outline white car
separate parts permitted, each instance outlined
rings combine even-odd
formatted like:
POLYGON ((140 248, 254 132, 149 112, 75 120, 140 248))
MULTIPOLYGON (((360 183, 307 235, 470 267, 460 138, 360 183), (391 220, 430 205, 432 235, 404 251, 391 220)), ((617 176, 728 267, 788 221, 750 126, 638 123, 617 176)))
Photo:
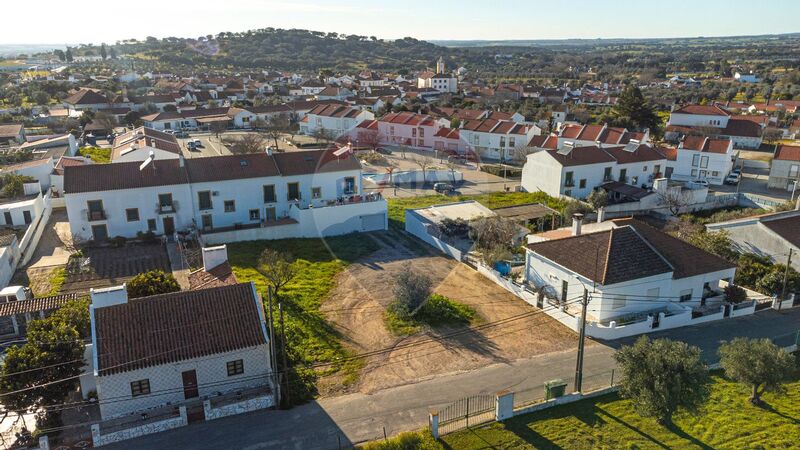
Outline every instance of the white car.
POLYGON ((688 183, 696 187, 706 187, 706 189, 709 185, 708 181, 704 180, 693 180, 688 183))
POLYGON ((741 174, 732 172, 725 178, 724 183, 727 184, 731 185, 735 185, 739 183, 741 179, 741 174))

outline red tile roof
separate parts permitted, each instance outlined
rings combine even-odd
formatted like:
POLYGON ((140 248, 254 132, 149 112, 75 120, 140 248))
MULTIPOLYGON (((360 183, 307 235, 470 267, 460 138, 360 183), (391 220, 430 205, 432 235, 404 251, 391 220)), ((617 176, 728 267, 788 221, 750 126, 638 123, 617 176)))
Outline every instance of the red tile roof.
POLYGON ((726 116, 730 116, 730 113, 716 104, 712 105, 705 105, 689 104, 691 105, 686 105, 672 111, 672 113, 677 114, 706 115, 726 116))
POLYGON ((686 136, 680 145, 680 148, 696 151, 722 154, 727 153, 732 143, 727 139, 716 139, 699 136, 686 136))
POLYGON ((141 148, 146 146, 180 155, 182 151, 174 135, 146 127, 140 127, 122 134, 115 138, 111 154, 111 161, 117 159, 126 152, 132 149, 141 148))
POLYGON ((380 122, 415 126, 434 126, 434 120, 429 115, 425 115, 412 112, 400 112, 398 113, 389 113, 379 119, 380 122))
POLYGON ((361 109, 347 106, 323 104, 321 105, 317 105, 306 114, 327 117, 354 118, 361 113, 361 109))
POLYGON ((267 341, 263 326, 263 309, 250 282, 235 285, 199 290, 172 293, 128 300, 128 303, 94 309, 93 333, 96 342, 97 370, 100 377, 108 375, 265 345, 267 341))
POLYGON ((33 298, 34 299, 6 302, 0 303, 0 317, 4 317, 16 314, 20 314, 54 310, 66 304, 79 298, 79 294, 73 293, 53 296, 33 298))
POLYGON ((758 123, 745 119, 729 118, 727 127, 719 133, 723 135, 745 137, 757 137, 761 136, 762 127, 758 123))
POLYGON ((774 156, 774 160, 800 161, 800 146, 778 145, 775 151, 774 156))
POLYGON ((455 128, 450 128, 444 127, 440 128, 434 136, 447 139, 453 139, 457 140, 460 139, 459 129, 455 128))

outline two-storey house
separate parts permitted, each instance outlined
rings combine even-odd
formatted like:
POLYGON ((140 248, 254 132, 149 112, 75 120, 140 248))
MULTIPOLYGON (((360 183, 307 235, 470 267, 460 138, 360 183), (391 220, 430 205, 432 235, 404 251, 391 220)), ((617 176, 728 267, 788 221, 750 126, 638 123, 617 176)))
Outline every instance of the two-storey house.
POLYGON ((705 180, 714 185, 721 185, 732 169, 735 158, 732 141, 728 139, 716 139, 698 136, 687 136, 678 144, 674 168, 670 178, 681 181, 696 180, 705 180))

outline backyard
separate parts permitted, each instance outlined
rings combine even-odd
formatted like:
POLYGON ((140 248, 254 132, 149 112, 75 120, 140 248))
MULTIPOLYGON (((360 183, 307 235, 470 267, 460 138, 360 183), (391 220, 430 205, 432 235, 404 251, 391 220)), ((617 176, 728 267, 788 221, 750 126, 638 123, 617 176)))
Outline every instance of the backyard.
POLYGON ((768 394, 764 398, 768 406, 764 408, 755 407, 747 401, 748 388, 727 380, 718 373, 713 378, 712 395, 704 410, 696 416, 681 413, 675 417, 674 425, 669 427, 658 425, 654 419, 641 417, 633 411, 629 401, 620 399, 615 393, 513 418, 503 423, 497 423, 444 436, 441 442, 435 442, 427 431, 398 436, 395 442, 404 441, 410 445, 403 447, 377 443, 364 447, 370 450, 401 448, 434 449, 612 449, 665 449, 669 448, 692 449, 796 449, 800 434, 800 378, 789 384, 785 395, 768 394))

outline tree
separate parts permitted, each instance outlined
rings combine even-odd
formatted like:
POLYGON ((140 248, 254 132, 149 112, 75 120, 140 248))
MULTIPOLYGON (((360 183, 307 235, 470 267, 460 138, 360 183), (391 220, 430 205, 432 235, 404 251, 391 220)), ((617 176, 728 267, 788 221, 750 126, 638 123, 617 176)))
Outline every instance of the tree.
POLYGON ((209 129, 215 136, 219 141, 219 136, 227 130, 228 126, 228 121, 214 121, 210 123, 209 129))
POLYGON ((2 176, 0 180, 0 186, 2 186, 0 193, 7 198, 21 197, 25 194, 24 189, 24 184, 36 182, 36 180, 32 177, 18 174, 11 172, 13 173, 8 173, 2 176))
POLYGON ((142 124, 141 116, 142 117, 140 113, 136 111, 129 111, 124 117, 125 124, 136 127, 142 124))
POLYGON ((267 248, 261 254, 259 258, 258 272, 266 278, 269 284, 273 289, 273 293, 277 296, 280 289, 292 280, 297 275, 297 269, 294 258, 289 254, 272 249, 267 248))
POLYGON ((288 118, 281 114, 274 115, 268 120, 265 134, 267 138, 273 140, 275 150, 279 150, 279 138, 290 128, 290 124, 288 118))
POLYGON ((116 118, 113 116, 105 113, 101 111, 98 111, 93 118, 92 122, 102 127, 103 130, 108 130, 113 132, 114 128, 118 125, 116 118))
POLYGON ((106 60, 108 55, 107 48, 105 43, 102 43, 100 49, 100 54, 103 60, 106 60))
POLYGON ((433 160, 427 156, 420 157, 415 157, 411 159, 420 169, 422 173, 423 181, 423 186, 427 181, 427 169, 433 164, 433 160))
POLYGON ((783 290, 783 283, 785 276, 787 281, 787 292, 795 292, 800 290, 800 273, 790 267, 788 270, 788 276, 786 276, 786 266, 783 264, 773 264, 770 268, 769 272, 761 278, 756 281, 755 287, 758 291, 768 295, 780 296, 783 290))
POLYGON ((50 96, 47 92, 43 91, 35 91, 31 96, 31 97, 37 105, 45 105, 49 104, 50 100, 50 96))
POLYGON ((514 222, 508 219, 498 216, 476 218, 471 223, 470 237, 475 243, 476 247, 482 250, 487 250, 499 247, 510 248, 517 230, 514 222))
POLYGON ((693 245, 730 261, 735 261, 739 254, 733 249, 733 245, 730 236, 726 230, 722 230, 713 232, 707 232, 702 226, 695 231, 689 233, 685 240, 693 245))
POLYGON ((660 339, 652 341, 647 336, 642 336, 633 345, 621 347, 614 356, 621 370, 620 392, 621 396, 632 400, 635 409, 642 417, 655 417, 661 425, 671 425, 673 415, 680 407, 693 413, 708 400, 710 393, 709 389, 710 379, 707 368, 700 356, 700 349, 682 342, 660 339))
POLYGON ((116 51, 114 47, 111 47, 109 50, 109 55, 110 59, 117 59, 117 55, 116 51))
POLYGON ((780 393, 785 391, 783 383, 790 380, 796 368, 795 356, 778 346, 768 339, 751 339, 739 337, 722 344, 719 348, 720 363, 725 372, 726 376, 740 383, 746 384, 752 388, 749 400, 753 405, 763 405, 761 395, 766 391, 780 393))
POLYGON ((578 200, 571 200, 565 207, 562 214, 565 219, 569 220, 576 214, 586 214, 592 211, 590 206, 578 200))
POLYGON ((723 289, 724 293, 725 301, 734 304, 739 304, 747 299, 747 294, 745 290, 739 286, 733 284, 729 284, 723 289))
POLYGON ((73 55, 71 50, 68 46, 65 53, 65 60, 68 62, 73 62, 73 55))
POLYGON ((63 50, 57 49, 53 51, 54 55, 62 62, 66 61, 66 56, 63 50))
MULTIPOLYGON (((3 396, 3 403, 6 408, 20 413, 62 403, 67 395, 76 388, 83 363, 84 344, 83 339, 89 335, 89 321, 88 300, 84 299, 69 303, 50 317, 30 322, 26 334, 27 341, 23 346, 10 346, 0 369, 0 392, 3 396)), ((51 414, 45 409, 42 414, 37 414, 37 422, 41 427, 58 425, 59 414, 51 414)))
POLYGON ((232 154, 248 154, 264 152, 266 145, 266 140, 260 133, 248 133, 228 146, 232 154))
POLYGON ((681 210, 690 204, 690 199, 689 194, 681 189, 668 189, 665 191, 659 191, 655 194, 659 204, 667 208, 673 216, 677 216, 681 210))
POLYGON ((609 201, 608 193, 603 189, 596 189, 591 192, 587 198, 588 203, 596 210, 604 207, 608 205, 609 201))
POLYGON ((160 270, 153 270, 148 272, 138 274, 132 279, 126 285, 129 298, 136 298, 162 294, 180 291, 180 287, 177 281, 171 273, 166 273, 160 270))
POLYGON ((616 124, 620 126, 627 126, 641 129, 648 128, 653 132, 657 131, 660 121, 653 109, 644 97, 638 86, 631 84, 620 95, 617 103, 612 110, 612 115, 615 119, 616 124))
POLYGON ((394 296, 397 303, 407 315, 412 315, 421 308, 430 296, 432 292, 432 282, 430 278, 424 274, 416 272, 407 265, 399 272, 395 276, 395 285, 393 291, 394 296))
POLYGON ((93 120, 95 116, 95 112, 90 110, 86 110, 80 115, 79 120, 81 127, 85 126, 93 120))

